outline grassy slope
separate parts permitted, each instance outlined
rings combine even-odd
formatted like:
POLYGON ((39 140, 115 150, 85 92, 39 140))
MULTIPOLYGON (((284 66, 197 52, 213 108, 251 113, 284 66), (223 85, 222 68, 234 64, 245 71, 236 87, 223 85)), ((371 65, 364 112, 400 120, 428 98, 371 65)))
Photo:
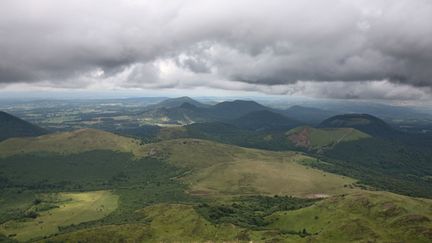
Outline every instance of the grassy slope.
POLYGON ((322 194, 337 194, 350 191, 344 185, 353 183, 354 180, 346 178, 314 169, 310 169, 294 162, 296 158, 289 158, 278 161, 270 161, 264 162, 260 160, 248 159, 238 159, 230 163, 217 164, 201 171, 191 174, 184 178, 184 181, 191 184, 191 190, 201 192, 205 191, 233 195, 249 194, 290 195, 304 197, 313 197, 322 194))
MULTIPOLYGON (((371 137, 366 134, 350 128, 334 129, 318 129, 301 127, 291 130, 288 134, 271 132, 265 133, 253 133, 220 123, 205 123, 186 126, 187 133, 178 132, 177 136, 200 138, 244 147, 257 148, 276 151, 296 150, 307 151, 313 153, 328 164, 309 164, 315 168, 357 179, 363 184, 383 190, 387 190, 405 195, 430 198, 432 194, 431 178, 431 162, 432 155, 427 146, 429 141, 421 136, 399 136, 394 139, 388 139, 376 137, 371 137)), ((158 140, 153 136, 151 141, 158 140)), ((168 138, 170 133, 165 132, 168 138)))
POLYGON ((343 185, 354 183, 352 179, 310 168, 300 164, 313 158, 293 152, 272 152, 252 149, 248 149, 230 145, 226 145, 198 139, 177 139, 146 145, 148 153, 161 156, 166 155, 170 164, 191 170, 182 179, 190 188, 192 193, 217 195, 262 194, 276 194, 302 196, 312 196, 316 194, 337 194, 351 191, 343 185))
POLYGON ((306 229, 307 233, 316 234, 310 237, 313 242, 368 242, 366 240, 382 242, 430 242, 432 239, 432 200, 412 198, 386 192, 368 192, 364 191, 344 196, 338 196, 324 200, 310 207, 288 212, 278 212, 268 218, 273 221, 272 227, 284 230, 301 230, 306 229))
POLYGON ((263 229, 247 229, 225 223, 219 224, 213 224, 195 211, 191 205, 173 204, 157 204, 136 212, 138 214, 144 214, 149 224, 128 224, 117 226, 112 225, 92 228, 64 234, 49 239, 49 242, 115 242, 123 240, 134 242, 165 242, 175 240, 182 242, 201 242, 205 241, 216 242, 253 241, 260 242, 264 241, 275 242, 430 242, 432 238, 431 207, 432 201, 407 197, 385 192, 367 192, 363 191, 352 194, 325 199, 312 206, 292 211, 279 211, 266 218, 271 223, 263 229), (303 238, 295 233, 302 231, 306 232, 303 238))
MULTIPOLYGON (((104 161, 96 161, 99 153, 101 157, 104 153, 88 152, 82 152, 99 149, 133 152, 136 156, 144 156, 157 157, 170 163, 176 167, 190 171, 181 179, 195 191, 226 195, 255 193, 260 194, 278 194, 302 196, 309 196, 313 194, 332 194, 345 193, 350 190, 343 185, 350 184, 355 181, 346 177, 324 172, 299 164, 312 158, 294 152, 273 152, 244 148, 196 139, 183 139, 169 140, 152 144, 140 145, 139 141, 92 129, 76 131, 25 139, 10 139, 0 144, 0 154, 7 155, 27 153, 44 151, 65 154, 78 154, 74 157, 57 158, 52 161, 42 155, 26 157, 8 157, 3 163, 9 170, 8 175, 14 174, 22 176, 11 180, 17 183, 36 182, 53 183, 57 185, 63 181, 75 182, 80 169, 84 168, 82 174, 87 175, 96 171, 107 176, 95 178, 90 175, 84 178, 107 179, 114 175, 109 171, 115 168, 120 168, 114 158, 121 158, 120 154, 109 158, 102 157, 104 161), (38 161, 37 173, 31 173, 33 162, 38 161), (62 175, 54 181, 50 181, 51 175, 62 175), (95 158, 96 162, 91 162, 87 158, 95 158), (103 167, 103 162, 110 166, 103 167), (21 175, 15 171, 22 171, 21 175), (7 162, 16 161, 12 164, 7 162)), ((133 166, 138 170, 141 164, 135 164, 131 162, 129 166, 133 166)))
MULTIPOLYGON (((228 224, 213 224, 197 213, 191 205, 171 204, 160 204, 147 207, 136 213, 145 214, 150 223, 148 224, 130 224, 118 226, 106 226, 83 230, 76 232, 60 235, 49 239, 49 242, 118 242, 126 239, 130 242, 169 242, 174 240, 181 242, 233 242, 254 240, 254 241, 275 239, 273 238, 278 235, 275 231, 270 230, 260 231, 252 231, 228 224)), ((292 242, 296 242, 297 236, 289 236, 285 242, 291 237, 292 242)))
POLYGON ((6 235, 17 235, 12 238, 23 241, 52 234, 58 232, 58 227, 99 219, 104 217, 113 211, 117 206, 118 196, 115 195, 108 191, 93 191, 95 192, 71 193, 62 193, 56 194, 56 205, 59 207, 40 212, 38 217, 35 219, 30 219, 23 221, 10 221, 0 226, 0 231, 6 235))
POLYGON ((26 139, 10 139, 0 144, 0 154, 5 155, 44 151, 64 154, 77 153, 92 150, 101 149, 127 152, 131 152, 138 156, 149 156, 167 160, 173 165, 180 168, 189 170, 189 174, 181 179, 191 186, 192 191, 216 192, 214 194, 233 194, 256 193, 307 196, 313 194, 332 194, 345 193, 349 190, 343 186, 351 183, 355 180, 333 174, 319 171, 300 164, 304 161, 311 160, 312 158, 292 152, 273 152, 244 148, 196 139, 181 139, 169 140, 153 144, 142 145, 136 140, 115 135, 110 133, 92 129, 69 132, 26 139))
POLYGON ((307 147, 313 149, 318 149, 324 147, 332 146, 339 143, 344 142, 354 141, 370 137, 368 134, 362 132, 355 129, 349 128, 335 128, 321 129, 309 127, 298 127, 287 132, 288 138, 295 144, 302 147, 307 147), (302 137, 305 141, 299 141, 302 137))
POLYGON ((141 155, 139 141, 137 140, 120 136, 99 130, 93 129, 81 129, 75 131, 52 134, 31 138, 14 138, 6 140, 0 143, 0 156, 8 156, 22 153, 41 152, 52 152, 66 154, 80 153, 82 152, 94 150, 110 150, 124 152, 130 152, 137 156, 141 155))

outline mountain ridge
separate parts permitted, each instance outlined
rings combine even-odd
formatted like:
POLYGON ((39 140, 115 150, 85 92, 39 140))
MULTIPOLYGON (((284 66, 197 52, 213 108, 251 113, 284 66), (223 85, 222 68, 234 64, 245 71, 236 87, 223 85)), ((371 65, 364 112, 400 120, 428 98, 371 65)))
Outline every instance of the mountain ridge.
POLYGON ((337 115, 329 118, 325 120, 318 125, 318 128, 354 128, 361 131, 371 135, 380 136, 392 135, 397 132, 391 126, 381 119, 375 116, 367 114, 360 114, 355 113, 351 114, 347 114, 337 115))

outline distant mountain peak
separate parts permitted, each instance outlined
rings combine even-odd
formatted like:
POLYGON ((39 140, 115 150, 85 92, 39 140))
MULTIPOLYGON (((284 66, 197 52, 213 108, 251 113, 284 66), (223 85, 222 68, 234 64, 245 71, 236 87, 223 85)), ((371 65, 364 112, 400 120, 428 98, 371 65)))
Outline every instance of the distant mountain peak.
POLYGON ((269 110, 270 108, 264 106, 254 101, 244 100, 236 100, 232 101, 224 101, 217 104, 211 107, 211 110, 212 114, 220 119, 228 120, 231 119, 235 119, 240 117, 250 112, 262 110, 269 110))
POLYGON ((291 142, 297 147, 301 147, 306 148, 310 150, 316 150, 318 151, 324 149, 331 148, 337 144, 347 142, 368 138, 370 137, 369 135, 353 128, 322 128, 315 128, 307 126, 302 126, 289 130, 286 134, 291 142))
POLYGON ((387 135, 395 131, 387 123, 379 118, 375 116, 368 114, 358 114, 354 113, 350 114, 337 115, 329 118, 323 121, 318 127, 331 128, 354 128, 369 134, 374 135, 387 135))
POLYGON ((352 113, 348 114, 337 115, 325 120, 322 124, 341 126, 351 125, 364 124, 378 123, 384 126, 389 126, 386 122, 379 118, 375 116, 369 114, 365 114, 352 113))
POLYGON ((164 101, 177 102, 184 102, 182 103, 187 102, 194 103, 199 102, 190 97, 186 96, 181 96, 183 97, 171 98, 164 101))
POLYGON ((196 107, 206 107, 208 106, 195 100, 187 96, 181 96, 183 97, 171 98, 167 99, 160 102, 154 105, 147 107, 147 109, 162 108, 174 108, 182 106, 184 103, 188 103, 196 107))
POLYGON ((225 101, 218 104, 217 105, 229 104, 244 105, 250 105, 263 106, 255 101, 251 100, 244 100, 236 99, 238 100, 229 101, 225 101))
POLYGON ((214 105, 214 108, 221 109, 247 109, 246 113, 247 112, 248 112, 267 109, 270 109, 254 101, 246 100, 235 100, 233 101, 225 101, 214 105))

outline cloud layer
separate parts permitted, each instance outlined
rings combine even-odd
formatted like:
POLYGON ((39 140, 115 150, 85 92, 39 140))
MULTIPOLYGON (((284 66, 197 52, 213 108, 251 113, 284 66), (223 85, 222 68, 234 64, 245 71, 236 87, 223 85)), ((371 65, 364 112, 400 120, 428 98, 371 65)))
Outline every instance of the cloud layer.
POLYGON ((133 0, 58 1, 54 0, 1 0, 0 8, 0 81, 3 85, 24 82, 70 88, 97 85, 102 87, 165 88, 206 87, 236 90, 254 90, 271 93, 279 93, 283 90, 301 90, 306 94, 321 94, 325 96, 349 98, 379 96, 383 98, 401 96, 415 96, 420 92, 428 92, 432 84, 432 2, 428 0, 378 0, 374 1, 358 0, 331 0, 325 1, 303 0, 271 0, 267 1, 247 0, 226 1, 222 0, 145 1, 133 0), (329 86, 338 90, 328 90, 329 86))

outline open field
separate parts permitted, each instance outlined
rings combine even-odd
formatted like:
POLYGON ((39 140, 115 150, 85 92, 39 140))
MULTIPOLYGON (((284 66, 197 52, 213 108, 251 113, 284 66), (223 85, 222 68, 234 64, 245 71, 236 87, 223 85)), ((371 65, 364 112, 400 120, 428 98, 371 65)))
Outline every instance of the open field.
POLYGON ((353 190, 346 187, 356 181, 352 179, 344 177, 310 168, 297 163, 296 160, 302 159, 302 155, 297 155, 290 157, 278 159, 268 159, 267 161, 256 159, 238 158, 232 162, 216 164, 207 168, 188 175, 183 179, 190 187, 191 192, 198 192, 202 193, 232 195, 255 194, 280 195, 289 195, 301 197, 319 197, 351 192, 353 190))
POLYGON ((177 139, 146 145, 147 149, 155 155, 166 155, 168 160, 172 165, 185 168, 189 170, 181 180, 190 187, 190 193, 214 195, 237 195, 248 194, 289 195, 305 197, 314 197, 314 195, 332 195, 346 193, 352 190, 346 186, 356 182, 353 179, 321 171, 301 164, 313 158, 294 152, 272 152, 253 149, 248 149, 230 145, 226 145, 197 139, 177 139))
POLYGON ((24 241, 53 234, 59 231, 59 227, 62 227, 83 222, 101 219, 109 214, 117 208, 117 204, 118 196, 115 195, 108 191, 93 191, 95 192, 72 193, 60 193, 53 195, 45 195, 50 198, 50 203, 54 205, 51 209, 34 212, 38 214, 38 216, 34 218, 30 218, 23 220, 14 220, 6 222, 0 226, 0 232, 17 240, 24 241))

